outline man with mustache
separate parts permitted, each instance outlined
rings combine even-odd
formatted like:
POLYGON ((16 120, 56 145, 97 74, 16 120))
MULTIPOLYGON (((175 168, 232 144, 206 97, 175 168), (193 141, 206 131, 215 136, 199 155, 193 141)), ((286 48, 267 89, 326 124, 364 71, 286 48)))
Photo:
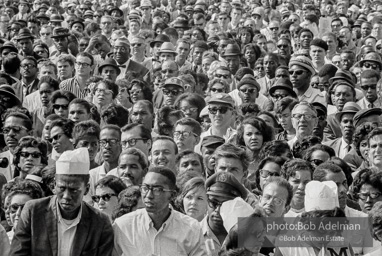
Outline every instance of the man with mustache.
POLYGON ((244 199, 247 197, 247 191, 241 183, 236 179, 232 173, 226 172, 220 172, 214 174, 206 180, 206 184, 208 208, 208 214, 201 222, 204 237, 207 246, 207 250, 212 253, 209 255, 217 256, 223 242, 228 234, 224 227, 222 218, 220 214, 220 209, 222 204, 227 201, 232 200, 237 197, 240 197, 244 199))
POLYGON ((356 103, 352 102, 347 102, 341 112, 336 113, 336 118, 339 122, 342 135, 342 137, 332 140, 328 141, 322 144, 328 145, 335 150, 336 156, 342 159, 347 155, 352 148, 352 144, 353 136, 355 129, 353 122, 353 118, 356 113, 361 109, 356 103))
POLYGON ((114 233, 114 248, 113 255, 178 255, 201 256, 207 255, 205 248, 202 231, 199 223, 194 219, 177 211, 170 207, 170 203, 176 195, 176 176, 172 171, 166 167, 151 167, 145 177, 140 188, 145 208, 137 210, 130 214, 127 214, 115 220, 113 225, 114 233), (147 246, 154 244, 156 246, 147 246))

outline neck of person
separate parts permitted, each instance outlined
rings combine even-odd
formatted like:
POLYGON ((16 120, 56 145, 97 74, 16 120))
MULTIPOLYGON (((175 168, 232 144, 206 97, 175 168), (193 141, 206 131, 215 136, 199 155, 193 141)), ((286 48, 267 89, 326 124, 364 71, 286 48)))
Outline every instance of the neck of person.
POLYGON ((137 62, 140 63, 142 63, 144 61, 145 57, 146 56, 142 53, 138 53, 138 54, 133 55, 132 59, 137 62))
POLYGON ((285 130, 288 135, 295 135, 296 133, 296 132, 295 128, 291 127, 291 128, 287 130, 288 129, 285 130))
POLYGON ((257 156, 258 156, 259 152, 259 150, 254 151, 250 149, 247 147, 246 146, 246 151, 248 156, 249 156, 250 161, 254 161, 257 156))
POLYGON ((324 60, 320 60, 316 62, 313 62, 314 67, 318 70, 320 70, 325 64, 325 60, 323 59, 324 60))
POLYGON ((169 217, 171 213, 171 209, 168 207, 167 207, 163 210, 159 211, 155 213, 150 213, 148 212, 149 217, 150 217, 154 224, 154 228, 157 230, 159 230, 163 224, 169 217))
POLYGON ((23 181, 25 179, 28 174, 29 173, 21 170, 20 171, 20 176, 19 176, 23 181))
POLYGON ((176 57, 176 63, 177 63, 179 67, 183 66, 186 61, 186 58, 182 58, 176 57))
POLYGON ((334 48, 334 51, 329 51, 329 49, 326 55, 327 59, 331 60, 336 54, 336 50, 334 48))
POLYGON ((59 210, 63 219, 68 220, 74 220, 78 215, 81 208, 81 206, 78 207, 75 211, 71 212, 66 212, 63 210, 61 208, 60 204, 58 204, 58 209, 59 207, 58 211, 59 210))
POLYGON ((269 80, 275 78, 275 73, 271 74, 266 73, 266 76, 269 80))
POLYGON ((90 77, 90 75, 77 75, 76 77, 81 89, 87 88, 86 87, 86 83, 87 81, 90 77))
POLYGON ((211 126, 211 130, 213 135, 219 136, 221 137, 225 136, 225 135, 227 131, 230 126, 228 123, 227 125, 219 127, 211 126))
POLYGON ((116 168, 118 165, 118 159, 117 161, 111 162, 106 162, 106 160, 104 166, 105 168, 107 174, 110 170, 111 170, 116 168))
POLYGON ((343 140, 349 145, 353 144, 352 143, 352 137, 348 136, 343 136, 343 140))
POLYGON ((22 82, 27 85, 30 85, 37 77, 37 75, 30 77, 22 77, 22 82))
POLYGON ((301 96, 304 95, 304 94, 308 89, 310 85, 308 81, 303 87, 297 88, 294 89, 297 95, 297 96, 301 96))
POLYGON ((212 226, 208 223, 209 221, 207 216, 207 222, 211 230, 218 239, 220 243, 220 244, 224 244, 223 243, 228 234, 227 232, 223 226, 219 227, 210 227, 212 226))
POLYGON ((304 202, 294 202, 294 200, 292 200, 291 203, 291 208, 296 210, 300 210, 304 208, 304 202))
POLYGON ((112 34, 112 31, 108 32, 104 31, 106 32, 102 32, 102 35, 107 36, 105 37, 110 38, 112 34))

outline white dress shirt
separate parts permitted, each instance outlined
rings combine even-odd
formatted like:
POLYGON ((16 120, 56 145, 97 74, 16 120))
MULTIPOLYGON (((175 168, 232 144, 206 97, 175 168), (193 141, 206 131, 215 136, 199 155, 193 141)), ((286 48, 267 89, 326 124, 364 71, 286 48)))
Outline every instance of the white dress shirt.
POLYGON ((347 144, 344 140, 342 136, 341 139, 341 143, 338 154, 338 157, 342 159, 346 156, 351 149, 351 144, 347 144))

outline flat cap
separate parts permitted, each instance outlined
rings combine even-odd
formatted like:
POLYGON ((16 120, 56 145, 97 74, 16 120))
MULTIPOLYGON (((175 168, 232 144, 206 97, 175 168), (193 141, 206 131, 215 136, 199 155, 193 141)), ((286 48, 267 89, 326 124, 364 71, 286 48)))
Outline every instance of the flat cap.
POLYGON ((202 141, 201 146, 202 147, 207 147, 212 145, 216 145, 219 146, 224 144, 225 143, 225 139, 221 137, 215 135, 211 135, 209 136, 205 136, 202 141))
POLYGON ((356 127, 360 125, 365 122, 362 119, 372 115, 378 115, 378 116, 382 114, 382 109, 380 108, 366 108, 368 109, 363 109, 359 111, 354 115, 353 120, 354 126, 356 127))

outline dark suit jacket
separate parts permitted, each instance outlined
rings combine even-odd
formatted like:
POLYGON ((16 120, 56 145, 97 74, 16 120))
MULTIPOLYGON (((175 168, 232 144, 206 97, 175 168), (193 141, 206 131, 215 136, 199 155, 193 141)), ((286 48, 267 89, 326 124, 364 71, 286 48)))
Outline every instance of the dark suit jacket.
MULTIPOLYGON (((56 202, 56 196, 52 196, 27 202, 21 214, 14 236, 11 246, 11 256, 21 255, 30 256, 57 256, 58 252, 58 230, 57 226, 58 220, 56 202)), ((114 237, 111 224, 107 216, 83 202, 82 205, 82 217, 78 224, 73 243, 71 256, 109 256, 112 254, 114 237)))
MULTIPOLYGON (((21 80, 12 85, 13 88, 17 97, 19 98, 22 103, 24 98, 23 92, 23 88, 21 80)), ((36 78, 33 83, 28 89, 28 93, 26 94, 28 95, 33 92, 39 89, 38 88, 39 79, 36 78)))
POLYGON ((336 156, 338 157, 339 155, 341 143, 341 141, 342 135, 341 137, 333 140, 327 141, 323 143, 322 144, 326 145, 334 149, 336 156))
POLYGON ((340 124, 336 118, 335 119, 335 114, 331 114, 327 116, 327 125, 324 129, 324 134, 325 134, 327 139, 330 140, 334 140, 334 139, 342 137, 342 133, 340 128, 340 124))

